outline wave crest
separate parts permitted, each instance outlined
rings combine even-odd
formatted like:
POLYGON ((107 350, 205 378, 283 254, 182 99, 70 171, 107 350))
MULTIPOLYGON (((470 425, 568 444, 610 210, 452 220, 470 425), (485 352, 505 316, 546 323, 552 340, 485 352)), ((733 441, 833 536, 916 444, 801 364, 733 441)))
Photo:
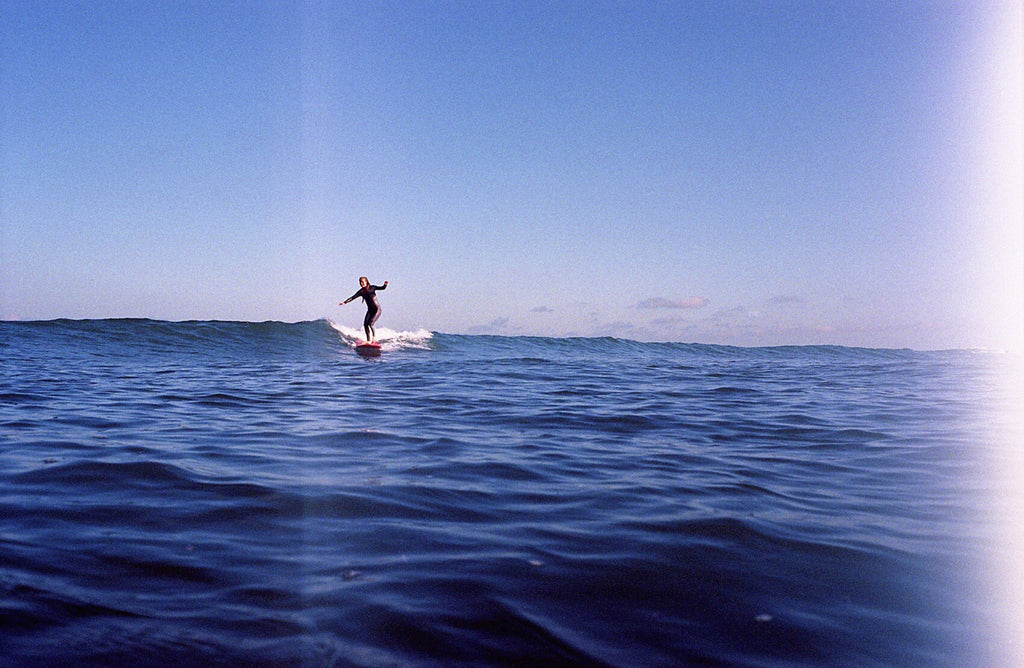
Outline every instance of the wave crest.
MULTIPOLYGON (((433 332, 423 329, 412 331, 397 331, 386 328, 375 328, 378 341, 384 350, 430 349, 430 343, 433 337, 433 332)), ((328 320, 329 324, 340 336, 343 342, 352 345, 364 339, 364 331, 360 328, 352 328, 328 320)))

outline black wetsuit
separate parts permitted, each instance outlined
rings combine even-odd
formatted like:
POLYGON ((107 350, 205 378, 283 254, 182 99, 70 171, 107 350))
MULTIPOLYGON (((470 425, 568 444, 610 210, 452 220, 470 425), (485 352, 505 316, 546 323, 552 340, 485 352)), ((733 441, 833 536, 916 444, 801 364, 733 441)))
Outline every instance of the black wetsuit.
POLYGON ((375 294, 376 290, 384 290, 387 286, 379 286, 370 285, 360 289, 347 301, 351 301, 359 297, 363 299, 367 307, 367 312, 363 322, 364 327, 372 327, 378 318, 381 310, 375 294))

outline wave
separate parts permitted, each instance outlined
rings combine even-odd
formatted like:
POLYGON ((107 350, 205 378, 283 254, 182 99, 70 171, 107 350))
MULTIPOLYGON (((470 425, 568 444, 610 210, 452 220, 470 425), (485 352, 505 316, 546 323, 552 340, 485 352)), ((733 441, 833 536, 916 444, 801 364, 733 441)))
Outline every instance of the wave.
POLYGON ((448 334, 435 333, 432 342, 434 349, 445 351, 473 351, 477 353, 514 357, 546 359, 576 356, 626 355, 642 359, 669 357, 683 360, 692 359, 725 361, 738 359, 770 362, 783 359, 792 362, 833 361, 859 359, 867 361, 896 361, 922 356, 934 356, 963 355, 972 352, 959 350, 923 352, 906 349, 881 349, 848 347, 833 345, 803 345, 760 347, 749 347, 687 342, 646 342, 614 337, 550 337, 448 334))
MULTIPOLYGON (((424 329, 412 331, 397 331, 381 327, 375 328, 378 341, 384 351, 405 350, 417 349, 422 350, 430 350, 433 333, 424 329)), ((365 334, 362 329, 352 328, 327 320, 331 328, 340 335, 345 343, 353 345, 365 339, 365 334)))
MULTIPOLYGON (((144 353, 206 355, 234 358, 255 356, 260 357, 281 355, 291 358, 317 352, 332 353, 351 347, 363 337, 361 330, 346 327, 327 319, 289 323, 277 321, 252 322, 238 321, 166 321, 146 319, 100 319, 80 320, 59 319, 46 321, 0 322, 0 348, 12 348, 22 342, 76 351, 83 355, 120 356, 144 353)), ((432 333, 426 330, 401 331, 379 328, 378 335, 386 350, 429 349, 432 333)))
MULTIPOLYGON (((22 339, 45 339, 57 344, 70 344, 92 354, 103 354, 104 345, 120 346, 121 353, 146 351, 228 355, 294 355, 313 351, 334 352, 350 348, 363 338, 363 330, 323 319, 290 323, 277 321, 252 322, 238 321, 167 321, 144 319, 51 320, 47 321, 0 322, 0 348, 6 348, 22 339)), ((772 360, 784 358, 790 361, 822 361, 859 358, 868 361, 895 360, 918 356, 948 356, 967 355, 977 351, 959 350, 924 352, 908 350, 856 348, 830 345, 751 347, 675 342, 643 342, 612 337, 550 337, 450 334, 419 329, 405 331, 377 328, 377 336, 385 351, 433 351, 502 358, 551 360, 565 357, 616 354, 631 356, 671 356, 726 360, 735 358, 772 360)))

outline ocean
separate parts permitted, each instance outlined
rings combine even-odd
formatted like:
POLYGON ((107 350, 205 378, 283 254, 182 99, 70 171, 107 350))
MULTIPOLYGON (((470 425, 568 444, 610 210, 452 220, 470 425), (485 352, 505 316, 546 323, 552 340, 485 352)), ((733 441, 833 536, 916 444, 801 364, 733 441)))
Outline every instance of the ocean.
POLYGON ((1013 638, 1013 575, 998 565, 1015 563, 1000 510, 1019 488, 1007 482, 1021 441, 1020 402, 1007 379, 1019 372, 1020 358, 994 352, 882 350, 821 346, 750 348, 596 338, 536 338, 383 331, 383 356, 364 360, 352 350, 358 331, 325 320, 299 323, 173 322, 130 320, 0 322, 0 665, 563 666, 971 666, 1012 665, 1023 656, 1013 638))

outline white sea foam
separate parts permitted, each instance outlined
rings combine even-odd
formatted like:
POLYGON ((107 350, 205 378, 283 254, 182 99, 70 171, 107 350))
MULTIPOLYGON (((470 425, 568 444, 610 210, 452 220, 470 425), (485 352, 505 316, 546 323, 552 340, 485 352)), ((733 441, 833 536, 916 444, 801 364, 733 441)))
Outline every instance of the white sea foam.
MULTIPOLYGON (((428 349, 433 335, 430 331, 423 329, 412 331, 397 331, 386 328, 379 327, 375 328, 378 342, 382 344, 382 350, 428 349)), ((362 328, 352 328, 329 320, 331 327, 338 332, 344 342, 353 345, 365 339, 365 334, 362 328)))

